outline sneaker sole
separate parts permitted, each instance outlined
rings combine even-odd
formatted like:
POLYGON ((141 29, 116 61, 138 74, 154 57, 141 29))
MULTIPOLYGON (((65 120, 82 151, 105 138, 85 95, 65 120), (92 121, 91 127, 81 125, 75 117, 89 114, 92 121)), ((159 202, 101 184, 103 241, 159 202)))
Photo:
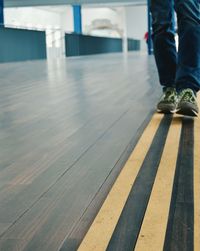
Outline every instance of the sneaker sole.
POLYGON ((198 112, 193 109, 187 108, 179 108, 181 109, 177 109, 176 113, 182 115, 194 117, 197 117, 198 116, 198 112))
POLYGON ((165 108, 167 109, 158 109, 157 107, 157 112, 160 113, 168 114, 172 114, 176 113, 176 110, 172 110, 165 108))
POLYGON ((163 103, 159 103, 156 108, 158 113, 170 114, 174 114, 176 111, 177 106, 173 104, 169 103, 168 104, 166 103, 167 104, 163 103))

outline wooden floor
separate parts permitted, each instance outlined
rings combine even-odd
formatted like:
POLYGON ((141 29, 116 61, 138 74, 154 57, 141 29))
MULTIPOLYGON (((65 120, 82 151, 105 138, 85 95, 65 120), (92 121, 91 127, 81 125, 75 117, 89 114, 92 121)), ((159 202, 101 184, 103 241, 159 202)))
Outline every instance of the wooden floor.
POLYGON ((115 54, 69 59, 51 62, 41 61, 4 64, 0 65, 0 251, 24 250, 31 251, 53 251, 60 250, 72 251, 77 249, 99 210, 117 177, 153 114, 156 103, 161 92, 158 83, 157 75, 153 57, 137 54, 131 54, 125 57, 120 54, 115 54))

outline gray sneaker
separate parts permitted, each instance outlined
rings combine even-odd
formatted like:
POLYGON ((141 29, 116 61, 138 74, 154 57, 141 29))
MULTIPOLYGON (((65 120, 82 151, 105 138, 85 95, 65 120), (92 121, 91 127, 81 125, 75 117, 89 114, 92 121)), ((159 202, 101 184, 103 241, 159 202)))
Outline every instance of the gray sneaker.
POLYGON ((177 113, 180 114, 190 116, 198 116, 199 109, 198 106, 196 99, 196 95, 194 93, 192 89, 187 88, 182 90, 179 95, 179 99, 177 109, 177 113))
POLYGON ((162 96, 161 99, 157 105, 157 112, 161 113, 170 114, 175 113, 178 101, 177 93, 175 88, 171 87, 167 87, 165 91, 164 91, 162 96))

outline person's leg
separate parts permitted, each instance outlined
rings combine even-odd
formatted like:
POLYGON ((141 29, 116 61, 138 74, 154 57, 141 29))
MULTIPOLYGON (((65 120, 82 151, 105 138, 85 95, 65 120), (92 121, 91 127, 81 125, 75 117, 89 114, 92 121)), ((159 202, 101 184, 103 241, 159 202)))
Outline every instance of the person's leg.
POLYGON ((177 53, 175 43, 174 21, 173 19, 174 9, 173 0, 150 0, 150 9, 152 14, 152 18, 153 34, 152 36, 154 48, 154 53, 158 71, 161 86, 163 86, 163 94, 160 100, 157 105, 157 111, 164 113, 173 113, 176 111, 177 103, 177 96, 175 86, 176 67, 177 61, 177 53))
POLYGON ((190 88, 196 92, 200 90, 200 5, 199 0, 175 0, 175 8, 177 13, 178 23, 179 46, 178 55, 178 61, 176 77, 176 81, 177 89, 179 90, 183 89, 190 88))
POLYGON ((153 34, 152 36, 154 48, 154 53, 155 57, 161 85, 165 87, 175 87, 176 66, 177 62, 177 53, 175 43, 175 35, 173 22, 173 18, 174 4, 173 0, 150 0, 150 9, 152 14, 152 18, 153 34))
POLYGON ((175 8, 177 13, 178 23, 179 44, 178 57, 177 69, 176 76, 176 86, 179 93, 179 103, 177 107, 177 112, 184 115, 189 115, 193 116, 197 115, 199 111, 195 96, 196 92, 200 90, 200 5, 199 0, 175 0, 175 8))

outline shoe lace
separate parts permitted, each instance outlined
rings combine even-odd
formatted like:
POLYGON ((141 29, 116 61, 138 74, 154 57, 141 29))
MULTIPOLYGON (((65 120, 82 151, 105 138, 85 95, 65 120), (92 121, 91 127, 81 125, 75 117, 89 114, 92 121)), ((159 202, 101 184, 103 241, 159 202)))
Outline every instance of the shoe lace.
POLYGON ((174 101, 175 99, 175 95, 176 97, 175 92, 175 91, 171 89, 167 89, 164 95, 164 100, 169 101, 174 101))
POLYGON ((180 96, 181 101, 185 101, 188 102, 186 101, 195 102, 195 100, 193 92, 190 90, 183 90, 181 94, 181 98, 180 96))

